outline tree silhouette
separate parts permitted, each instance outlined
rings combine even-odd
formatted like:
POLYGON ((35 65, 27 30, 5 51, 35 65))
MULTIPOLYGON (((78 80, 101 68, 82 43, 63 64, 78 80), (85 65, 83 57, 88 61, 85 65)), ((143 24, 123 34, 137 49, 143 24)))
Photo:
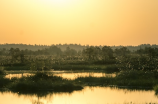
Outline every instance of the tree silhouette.
POLYGON ((102 53, 104 61, 105 60, 114 58, 113 57, 113 51, 109 46, 104 46, 102 49, 102 53))

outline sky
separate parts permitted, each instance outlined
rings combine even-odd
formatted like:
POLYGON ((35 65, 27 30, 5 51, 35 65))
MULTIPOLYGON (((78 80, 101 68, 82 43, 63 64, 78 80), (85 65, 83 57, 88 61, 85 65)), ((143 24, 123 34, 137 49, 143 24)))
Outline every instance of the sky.
POLYGON ((34 44, 48 45, 55 44, 70 44, 93 45, 110 45, 108 46, 117 45, 129 45, 152 44, 158 44, 158 0, 0 0, 0 44, 10 43, 34 44))

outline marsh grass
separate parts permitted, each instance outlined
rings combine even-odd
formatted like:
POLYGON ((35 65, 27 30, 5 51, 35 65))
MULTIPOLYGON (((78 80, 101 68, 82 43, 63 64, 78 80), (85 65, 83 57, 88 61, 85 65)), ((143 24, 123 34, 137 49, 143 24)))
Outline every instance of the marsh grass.
POLYGON ((15 80, 14 81, 13 83, 9 85, 9 89, 10 89, 14 91, 27 92, 37 92, 41 90, 49 90, 55 92, 60 92, 61 90, 61 92, 65 91, 66 92, 70 92, 74 90, 81 90, 82 88, 82 86, 76 85, 74 84, 70 81, 66 79, 64 79, 61 77, 50 75, 49 75, 45 73, 37 72, 39 73, 37 73, 33 76, 27 77, 23 77, 19 79, 15 80))
POLYGON ((78 76, 76 79, 72 80, 65 79, 61 77, 57 76, 55 76, 52 74, 42 72, 38 72, 33 75, 34 76, 30 76, 19 78, 17 78, 7 79, 2 76, 0 78, 0 87, 4 87, 8 88, 13 91, 20 92, 31 92, 29 93, 43 91, 64 92, 70 92, 74 90, 80 90, 84 87, 81 86, 115 86, 119 87, 136 88, 153 88, 154 86, 155 91, 157 91, 158 87, 157 88, 155 87, 158 83, 158 74, 157 70, 149 71, 127 70, 129 71, 122 71, 118 73, 117 73, 115 77, 110 76, 98 77, 94 77, 93 74, 88 74, 90 75, 85 77, 81 76, 78 76))
POLYGON ((7 84, 11 81, 8 79, 3 77, 6 75, 6 72, 5 72, 3 67, 0 67, 0 88, 3 88, 7 86, 7 84))
POLYGON ((0 75, 5 75, 5 74, 4 70, 1 70, 0 68, 0 75))
POLYGON ((8 70, 6 71, 11 70, 29 70, 29 66, 6 66, 5 65, 4 70, 8 70))
POLYGON ((11 81, 9 79, 5 78, 3 78, 5 77, 0 75, 0 88, 5 88, 11 81))
POLYGON ((0 67, 0 75, 5 75, 6 74, 4 68, 5 67, 0 67))
POLYGON ((138 87, 151 88, 157 84, 158 84, 158 80, 157 76, 158 72, 156 71, 141 71, 131 70, 129 71, 123 71, 116 75, 116 77, 95 77, 91 76, 87 77, 78 77, 75 81, 89 85, 95 85, 93 86, 101 85, 105 86, 110 85, 119 86, 134 87, 132 88, 138 87))
POLYGON ((96 77, 91 76, 87 77, 79 77, 76 79, 74 80, 77 82, 81 84, 87 85, 90 86, 102 86, 113 85, 114 84, 113 81, 114 83, 114 78, 110 77, 96 77))
POLYGON ((99 69, 97 70, 102 69, 102 66, 90 65, 89 65, 53 65, 52 69, 53 68, 55 70, 94 70, 99 69))
POLYGON ((119 66, 112 65, 107 66, 104 70, 105 73, 112 73, 119 72, 120 71, 118 67, 119 66))
POLYGON ((110 73, 119 72, 119 70, 117 66, 113 65, 53 65, 52 69, 57 70, 83 70, 87 71, 85 70, 98 71, 102 71, 106 73, 110 73))
POLYGON ((123 71, 116 75, 115 79, 116 81, 116 85, 121 86, 139 86, 148 87, 152 87, 158 83, 157 77, 158 73, 157 71, 142 71, 130 70, 128 71, 123 71))

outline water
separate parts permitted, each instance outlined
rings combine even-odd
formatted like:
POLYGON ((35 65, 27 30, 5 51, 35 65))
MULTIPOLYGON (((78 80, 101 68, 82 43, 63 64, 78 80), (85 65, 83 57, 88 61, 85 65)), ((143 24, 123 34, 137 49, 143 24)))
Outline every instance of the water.
MULTIPOLYGON (((74 79, 80 76, 84 77, 88 76, 101 77, 110 76, 114 77, 116 75, 114 74, 108 74, 100 72, 79 72, 65 71, 48 71, 48 73, 51 73, 55 75, 56 76, 60 76, 64 78, 70 79, 74 79)), ((5 77, 10 79, 14 77, 19 78, 24 77, 22 76, 27 76, 34 75, 35 72, 19 72, 21 71, 13 72, 9 72, 8 70, 7 74, 8 73, 5 77)))
MULTIPOLYGON (((0 104, 158 104, 158 98, 153 90, 138 90, 120 89, 112 87, 84 87, 84 89, 80 91, 74 91, 71 93, 54 93, 30 94, 23 94, 15 93, 10 91, 0 92, 0 104)), ((107 74, 99 72, 81 72, 63 71, 53 71, 48 73, 53 73, 54 75, 61 76, 64 78, 70 79, 74 79, 78 77, 79 76, 93 76, 97 77, 110 76, 115 76, 115 74, 107 74)), ((19 72, 6 72, 9 74, 4 77, 8 78, 12 78, 14 77, 21 78, 19 77, 34 75, 34 72, 21 72, 17 71, 19 72)))
POLYGON ((158 104, 158 97, 155 95, 153 90, 134 90, 122 89, 107 87, 85 87, 83 90, 79 91, 75 91, 71 93, 49 93, 44 95, 31 94, 33 95, 26 94, 22 94, 10 92, 0 92, 0 104, 151 104, 158 104))
POLYGON ((65 72, 67 73, 63 72, 64 73, 58 72, 60 73, 54 73, 54 75, 63 77, 64 78, 70 79, 74 79, 78 77, 83 77, 90 76, 99 77, 112 76, 113 76, 114 78, 115 74, 109 74, 98 72, 79 72, 75 73, 77 72, 73 72, 69 73, 71 72, 65 72))

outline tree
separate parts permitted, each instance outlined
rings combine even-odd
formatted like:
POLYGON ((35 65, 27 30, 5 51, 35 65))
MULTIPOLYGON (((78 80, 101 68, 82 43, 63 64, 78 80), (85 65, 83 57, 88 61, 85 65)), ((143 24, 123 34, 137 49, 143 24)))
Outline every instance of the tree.
POLYGON ((125 57, 127 57, 125 56, 131 52, 126 48, 128 47, 123 47, 119 49, 115 49, 115 53, 117 53, 115 54, 125 57))
POLYGON ((113 55, 113 50, 109 47, 111 46, 104 46, 102 49, 102 56, 104 60, 109 59, 113 59, 114 58, 113 55))
POLYGON ((147 47, 146 46, 145 51, 148 55, 151 61, 156 55, 156 53, 155 48, 147 47))
POLYGON ((89 47, 83 50, 83 55, 84 53, 87 58, 88 56, 88 60, 90 60, 94 59, 93 55, 94 57, 94 47, 90 46, 92 47, 89 47))
POLYGON ((96 46, 97 47, 92 48, 94 49, 93 52, 93 60, 100 60, 101 58, 101 54, 102 52, 100 48, 96 46))
POLYGON ((77 56, 77 51, 74 49, 70 49, 70 47, 67 47, 65 51, 64 52, 66 56, 70 59, 72 59, 76 54, 77 56))
POLYGON ((10 54, 12 58, 12 62, 14 63, 18 61, 21 61, 19 62, 23 63, 25 59, 24 58, 24 51, 20 51, 20 49, 18 48, 13 49, 15 48, 11 48, 9 51, 10 54))

